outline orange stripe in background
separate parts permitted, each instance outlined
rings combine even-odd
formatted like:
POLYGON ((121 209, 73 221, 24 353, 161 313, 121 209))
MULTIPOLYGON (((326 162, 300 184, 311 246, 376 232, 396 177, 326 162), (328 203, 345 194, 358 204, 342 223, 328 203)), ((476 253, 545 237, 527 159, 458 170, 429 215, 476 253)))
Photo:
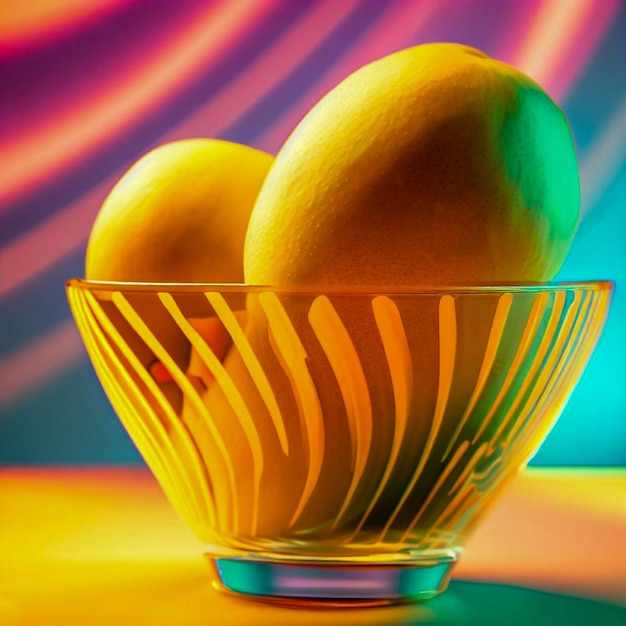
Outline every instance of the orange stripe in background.
POLYGON ((0 0, 0 13, 3 17, 0 21, 0 41, 9 51, 13 48, 42 43, 41 41, 59 33, 67 33, 82 27, 85 23, 99 19, 105 15, 137 0, 0 0))

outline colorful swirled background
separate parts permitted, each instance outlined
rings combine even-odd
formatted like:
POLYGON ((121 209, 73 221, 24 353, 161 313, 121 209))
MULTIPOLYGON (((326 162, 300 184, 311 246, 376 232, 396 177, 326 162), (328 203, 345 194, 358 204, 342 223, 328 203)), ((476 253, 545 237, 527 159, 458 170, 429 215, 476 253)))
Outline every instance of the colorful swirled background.
POLYGON ((276 153, 297 122, 322 95, 359 66, 401 48, 430 41, 455 41, 479 47, 490 55, 516 65, 540 82, 563 108, 571 121, 579 153, 583 194, 582 220, 575 242, 558 280, 611 279, 618 285, 603 338, 559 422, 532 462, 541 465, 625 465, 626 453, 626 298, 622 292, 626 273, 626 4, 620 0, 349 0, 138 0, 2 0, 0 30, 2 65, 0 199, 0 292, 2 311, 0 346, 0 463, 22 464, 141 463, 139 456, 112 411, 96 379, 71 318, 63 290, 66 278, 82 275, 86 242, 93 219, 111 187, 135 159, 159 143, 190 137, 219 137, 276 153))

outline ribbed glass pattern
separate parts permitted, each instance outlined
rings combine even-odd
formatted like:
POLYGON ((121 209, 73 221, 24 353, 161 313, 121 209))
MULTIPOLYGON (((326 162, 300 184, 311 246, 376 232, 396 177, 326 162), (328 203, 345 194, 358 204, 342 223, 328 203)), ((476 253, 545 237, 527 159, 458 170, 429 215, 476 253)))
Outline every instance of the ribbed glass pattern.
POLYGON ((135 285, 95 283, 73 280, 67 285, 70 306, 96 372, 119 417, 176 509, 213 553, 279 555, 283 558, 400 560, 461 549, 467 535, 502 485, 530 459, 553 425, 582 372, 600 334, 608 310, 611 284, 596 283, 427 290, 329 288, 325 291, 217 285, 135 285))

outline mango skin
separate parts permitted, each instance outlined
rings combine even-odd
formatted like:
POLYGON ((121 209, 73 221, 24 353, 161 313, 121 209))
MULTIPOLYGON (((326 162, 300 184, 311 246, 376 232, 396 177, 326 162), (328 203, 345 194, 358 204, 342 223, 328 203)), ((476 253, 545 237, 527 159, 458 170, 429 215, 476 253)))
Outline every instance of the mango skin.
MULTIPOLYGON (((361 286, 426 286, 545 281, 553 277, 565 257, 577 225, 580 199, 577 164, 571 133, 563 114, 538 85, 516 70, 473 49, 450 44, 434 44, 405 50, 360 69, 331 92, 307 115, 279 153, 253 209, 245 243, 244 272, 247 284, 311 287, 310 293, 323 293, 329 285, 361 286)), ((370 504, 384 471, 394 435, 394 389, 368 302, 347 296, 331 298, 356 350, 368 384, 372 415, 357 415, 374 435, 364 475, 347 513, 336 528, 331 528, 352 482, 347 411, 338 380, 313 332, 306 297, 280 297, 294 330, 302 342, 323 415, 325 439, 321 476, 301 517, 290 527, 289 520, 304 486, 308 458, 298 435, 297 406, 291 384, 275 354, 267 321, 252 297, 248 307, 246 334, 269 379, 295 445, 287 458, 281 454, 274 437, 263 438, 266 462, 261 490, 257 536, 341 540, 370 504)), ((419 463, 432 423, 438 394, 440 355, 438 297, 398 301, 410 348, 414 383, 407 420, 407 434, 393 475, 361 530, 370 538, 379 536, 419 463)), ((427 475, 438 476, 442 454, 474 390, 495 313, 496 300, 487 296, 457 303, 459 324, 473 331, 460 333, 453 390, 440 431, 437 452, 428 463, 427 475)), ((218 386, 211 387, 204 401, 220 419, 238 468, 240 513, 249 518, 252 460, 243 431, 218 386)), ((236 350, 231 352, 224 363, 259 425, 270 423, 268 413, 236 350)), ((397 541, 428 495, 420 484, 400 512, 388 540, 397 541)))
POLYGON ((142 157, 125 173, 106 199, 98 214, 91 231, 86 254, 85 277, 91 280, 146 282, 203 282, 241 282, 243 278, 242 258, 244 241, 250 212, 273 160, 271 155, 246 146, 216 139, 199 138, 182 140, 161 145, 142 157))
MULTIPOLYGON (((162 144, 141 157, 119 180, 104 202, 93 224, 86 251, 85 274, 87 280, 160 283, 210 283, 241 282, 243 278, 243 246, 250 212, 273 160, 273 156, 247 146, 211 138, 194 138, 162 144)), ((139 295, 130 298, 131 303, 178 365, 185 371, 192 356, 188 342, 169 314, 155 299, 139 295)), ((107 303, 106 312, 143 365, 149 369, 155 358, 153 352, 132 329, 114 305, 107 303)), ((159 384, 177 413, 181 411, 182 395, 176 383, 170 381, 159 384)), ((214 315, 204 298, 197 298, 186 314, 196 319, 214 315)), ((219 335, 209 333, 205 338, 212 345, 222 341, 219 335)))
POLYGON ((244 251, 244 276, 247 283, 277 285, 450 285, 548 281, 557 273, 571 244, 579 218, 580 193, 577 161, 571 131, 562 111, 539 86, 521 72, 474 49, 455 44, 429 44, 403 50, 361 68, 324 97, 299 124, 278 155, 252 211, 244 251))

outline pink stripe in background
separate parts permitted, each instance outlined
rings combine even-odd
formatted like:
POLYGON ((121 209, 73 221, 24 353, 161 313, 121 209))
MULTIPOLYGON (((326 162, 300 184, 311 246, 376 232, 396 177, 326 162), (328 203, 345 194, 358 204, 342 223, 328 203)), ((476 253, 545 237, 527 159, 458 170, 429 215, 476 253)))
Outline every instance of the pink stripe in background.
POLYGON ((507 9, 509 13, 507 20, 507 28, 503 29, 497 38, 491 56, 497 59, 510 64, 514 63, 515 56, 521 48, 528 35, 530 29, 544 0, 526 0, 523 2, 512 2, 508 4, 507 9))
POLYGON ((47 380, 62 372, 86 354, 86 353, 72 318, 65 322, 50 332, 0 361, 0 406, 6 406, 33 387, 43 384, 47 380))
POLYGON ((0 249, 0 268, 2 268, 2 279, 0 283, 0 297, 5 297, 24 282, 33 279, 40 272, 51 270, 51 266, 84 244, 88 236, 98 211, 106 197, 124 171, 120 170, 73 203, 54 214, 46 220, 31 228, 24 234, 10 241, 4 248, 0 249))
POLYGON ((543 87, 555 100, 561 102, 587 65, 602 36, 619 6, 617 0, 549 0, 541 4, 535 18, 528 26, 528 31, 520 48, 513 56, 511 63, 529 75, 543 87))
POLYGON ((163 51, 156 60, 143 68, 140 74, 133 74, 104 97, 100 94, 86 107, 81 101, 80 108, 68 112, 63 119, 54 119, 48 127, 3 147, 3 174, 0 180, 0 197, 7 201, 50 178, 87 154, 101 147, 109 137, 120 134, 144 113, 147 108, 157 104, 208 64, 215 63, 217 57, 241 40, 259 17, 275 7, 275 1, 253 2, 246 0, 233 0, 212 7, 179 40, 163 51))
POLYGON ((312 86, 298 101, 257 139, 256 143, 259 148, 275 154, 297 124, 317 101, 351 73, 363 65, 402 48, 414 39, 433 14, 445 7, 445 1, 427 0, 423 2, 396 5, 374 23, 359 41, 348 50, 346 56, 339 62, 335 63, 325 77, 312 86))
POLYGON ((311 8, 261 55, 196 114, 188 118, 181 124, 160 139, 161 143, 195 135, 201 129, 205 136, 216 136, 222 132, 286 77, 293 70, 311 54, 320 44, 358 5, 358 0, 343 0, 339 3, 334 0, 322 0, 321 2, 311 3, 311 8))

